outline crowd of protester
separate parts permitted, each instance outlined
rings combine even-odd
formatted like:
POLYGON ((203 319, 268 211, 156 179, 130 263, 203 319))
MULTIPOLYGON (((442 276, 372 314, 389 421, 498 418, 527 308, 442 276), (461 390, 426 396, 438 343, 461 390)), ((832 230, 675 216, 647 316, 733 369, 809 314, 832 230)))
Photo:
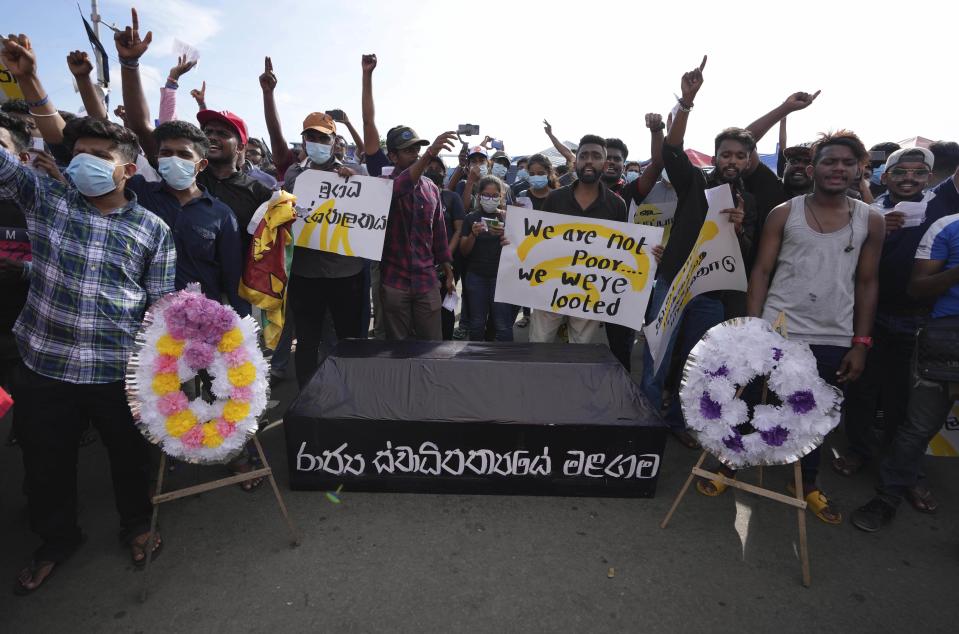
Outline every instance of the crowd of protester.
MULTIPOLYGON (((913 362, 916 330, 928 320, 959 316, 959 144, 948 142, 905 148, 886 142, 867 147, 847 129, 791 145, 786 142, 786 116, 812 106, 818 94, 797 92, 747 126, 726 128, 716 134, 712 169, 703 171, 684 150, 685 130, 704 80, 705 62, 682 76, 677 106, 667 118, 647 113, 650 160, 632 161, 622 140, 585 134, 573 150, 559 141, 546 121, 544 131, 563 161, 539 153, 512 160, 501 141, 488 138, 471 148, 452 130, 426 141, 407 125, 391 126, 382 142, 374 108, 375 54, 361 57, 362 123, 359 131, 339 108, 306 113, 296 144, 285 137, 274 93, 281 77, 267 57, 260 81, 268 142, 250 137, 245 118, 228 110, 207 108, 206 82, 190 93, 200 109, 190 122, 177 101, 181 80, 196 64, 179 58, 161 90, 158 119, 153 120, 138 66, 153 37, 141 34, 134 10, 132 24, 114 36, 122 81, 122 102, 111 121, 90 77, 94 69, 86 53, 74 50, 66 58, 87 112, 82 118, 57 109, 42 86, 30 40, 22 35, 3 38, 0 59, 17 80, 25 99, 4 102, 0 116, 0 225, 8 241, 28 244, 29 257, 0 256, 0 285, 5 298, 0 311, 0 379, 15 397, 16 409, 10 440, 22 450, 31 526, 43 542, 15 582, 18 593, 31 593, 81 545, 76 486, 77 446, 91 422, 108 451, 123 535, 134 566, 145 564, 151 503, 148 447, 134 425, 123 388, 126 365, 145 311, 158 297, 197 282, 206 295, 246 315, 252 308, 238 293, 254 213, 279 189, 293 192, 297 176, 308 170, 389 178, 393 189, 382 259, 377 262, 296 246, 290 276, 287 319, 271 364, 274 381, 284 380, 295 340, 295 376, 302 389, 317 366, 320 346, 344 338, 512 341, 516 328, 528 328, 530 342, 594 343, 605 338, 613 354, 629 371, 638 334, 631 328, 496 302, 495 291, 507 206, 623 222, 632 203, 676 203, 668 242, 652 249, 659 265, 646 319, 655 314, 695 243, 707 212, 705 189, 728 183, 736 206, 722 212, 735 229, 749 278, 748 292, 713 291, 691 299, 658 373, 645 349, 640 387, 682 445, 699 446, 686 430, 676 394, 678 369, 705 331, 728 318, 747 315, 773 320, 781 311, 789 315, 789 336, 810 344, 823 378, 844 390, 847 450, 831 462, 836 472, 851 478, 873 460, 879 463, 879 495, 851 514, 854 526, 872 532, 891 521, 903 499, 920 512, 935 513, 939 505, 921 470, 926 446, 945 421, 952 404, 949 383, 916 378, 913 362), (779 167, 774 171, 761 162, 755 146, 776 124, 780 129, 779 167), (442 301, 459 287, 463 298, 458 322, 442 301), (922 206, 919 222, 894 208, 903 201, 922 206), (442 156, 455 156, 459 152, 451 171, 442 156)), ((804 496, 817 518, 838 525, 843 514, 819 487, 819 449, 802 458, 804 496)), ((713 497, 727 488, 721 481, 700 480, 698 490, 713 497)), ((229 466, 237 473, 251 469, 256 457, 246 454, 229 466)))

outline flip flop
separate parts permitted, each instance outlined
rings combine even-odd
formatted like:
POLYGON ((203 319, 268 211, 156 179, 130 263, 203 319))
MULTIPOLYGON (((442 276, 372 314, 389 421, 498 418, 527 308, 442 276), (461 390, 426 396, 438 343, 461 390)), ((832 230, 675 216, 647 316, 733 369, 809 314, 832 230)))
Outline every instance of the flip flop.
POLYGON ((938 502, 933 495, 929 488, 923 484, 918 484, 906 490, 906 497, 915 510, 922 513, 929 514, 935 514, 938 510, 938 502))
POLYGON ((696 483, 697 491, 703 495, 710 497, 717 497, 723 494, 730 486, 724 482, 713 479, 699 479, 696 483))
MULTIPOLYGON (((130 548, 130 560, 136 570, 141 570, 145 567, 147 559, 146 546, 146 542, 140 544, 135 541, 138 535, 131 539, 127 546, 130 548), (135 558, 138 553, 145 555, 140 559, 135 558)), ((158 531, 155 535, 155 540, 154 547, 150 555, 151 561, 156 561, 162 551, 164 543, 158 531)))
MULTIPOLYGON (((834 507, 830 501, 820 489, 816 488, 806 493, 804 498, 807 504, 807 509, 811 511, 816 517, 825 523, 832 525, 838 525, 842 523, 842 514, 834 507)), ((791 495, 795 495, 795 486, 791 481, 787 486, 787 490, 791 495)))

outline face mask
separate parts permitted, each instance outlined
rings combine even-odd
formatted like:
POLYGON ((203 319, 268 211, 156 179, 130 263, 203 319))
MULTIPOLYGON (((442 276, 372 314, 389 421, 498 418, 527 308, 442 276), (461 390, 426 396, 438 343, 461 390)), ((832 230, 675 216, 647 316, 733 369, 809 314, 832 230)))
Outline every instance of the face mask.
POLYGON ((82 195, 90 197, 98 197, 113 191, 118 187, 113 178, 113 173, 116 165, 111 162, 86 153, 82 153, 74 156, 64 173, 70 178, 82 195))
POLYGON ((481 165, 479 168, 479 173, 481 177, 485 177, 488 173, 488 170, 486 165, 481 165))
POLYGON ((325 144, 306 141, 305 146, 306 152, 311 161, 315 164, 320 165, 327 163, 331 159, 333 146, 325 144))
POLYGON ((434 173, 427 173, 426 176, 437 185, 438 188, 443 189, 444 177, 442 174, 434 173))
POLYGON ((165 182, 172 188, 179 191, 189 189, 194 182, 196 177, 196 164, 189 160, 176 157, 162 157, 158 159, 158 171, 165 182))
POLYGON ((870 178, 870 182, 874 185, 881 185, 881 177, 887 168, 885 163, 875 168, 870 178))
POLYGON ((548 175, 533 175, 528 177, 529 186, 533 189, 541 189, 546 187, 548 183, 548 175))
POLYGON ((493 175, 499 178, 504 178, 507 173, 508 168, 498 163, 493 165, 492 170, 493 175))
POLYGON ((499 198, 495 197, 480 196, 480 204, 483 211, 488 214, 491 214, 497 211, 499 204, 499 198))
POLYGON ((519 169, 516 174, 516 181, 529 180, 529 175, 527 169, 519 169))
POLYGON ((638 179, 640 175, 639 172, 631 171, 625 174, 625 179, 628 184, 638 179))

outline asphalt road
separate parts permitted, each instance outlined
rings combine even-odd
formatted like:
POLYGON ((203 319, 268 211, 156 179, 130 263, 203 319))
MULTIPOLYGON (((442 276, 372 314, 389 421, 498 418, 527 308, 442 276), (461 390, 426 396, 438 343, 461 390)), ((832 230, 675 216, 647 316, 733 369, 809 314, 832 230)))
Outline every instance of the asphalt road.
MULTIPOLYGON (((669 441, 655 498, 649 500, 581 498, 343 493, 337 505, 320 492, 292 492, 287 489, 282 428, 276 426, 262 435, 290 511, 304 538, 301 546, 293 550, 268 485, 249 495, 234 486, 163 505, 160 516, 166 548, 152 568, 148 601, 137 601, 144 573, 134 571, 119 543, 106 457, 100 442, 80 451, 81 523, 89 539, 38 593, 22 598, 0 591, 0 632, 584 632, 956 632, 959 612, 955 598, 959 575, 959 459, 928 459, 925 470, 942 506, 937 516, 921 515, 905 505, 894 523, 876 535, 863 534, 847 522, 834 528, 808 516, 813 586, 801 587, 795 510, 736 490, 712 500, 691 491, 665 531, 658 526, 699 454, 669 441)), ((11 582, 36 544, 26 518, 19 449, 0 446, 0 572, 11 582)), ((870 469, 849 480, 825 469, 822 484, 847 514, 870 497, 876 474, 870 469)), ((183 486, 223 475, 220 467, 177 468, 170 485, 183 486)), ((279 418, 295 393, 295 382, 288 380, 275 391, 281 402, 270 417, 279 418)), ((792 471, 777 467, 766 471, 766 485, 782 489, 792 471)), ((842 446, 842 434, 834 432, 826 445, 842 446)), ((10 421, 2 421, 0 435, 5 438, 10 421)))

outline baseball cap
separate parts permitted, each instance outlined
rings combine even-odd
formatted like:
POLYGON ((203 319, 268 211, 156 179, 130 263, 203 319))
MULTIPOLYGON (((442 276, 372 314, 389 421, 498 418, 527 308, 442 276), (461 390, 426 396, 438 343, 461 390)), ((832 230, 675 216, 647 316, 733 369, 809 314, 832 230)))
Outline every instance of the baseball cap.
POLYGON ((920 147, 910 147, 908 148, 903 148, 894 152, 887 158, 886 165, 886 172, 901 162, 924 162, 931 171, 934 166, 934 155, 930 150, 920 147))
POLYGON ((407 148, 414 145, 420 145, 422 146, 429 145, 429 142, 418 137, 414 130, 408 126, 401 125, 393 128, 388 131, 386 139, 386 145, 389 150, 398 150, 407 148))
POLYGON ((785 148, 783 152, 784 157, 788 159, 794 157, 804 156, 810 159, 811 155, 811 143, 807 142, 785 148))
POLYGON ((505 159, 508 164, 512 163, 510 157, 503 151, 497 151, 492 155, 491 160, 494 161, 501 159, 505 159))
POLYGON ((248 137, 247 128, 244 120, 234 113, 227 111, 202 110, 197 113, 197 119, 200 124, 201 128, 207 123, 213 121, 219 121, 228 125, 236 131, 240 138, 240 142, 245 145, 248 141, 248 137))
POLYGON ((489 158, 488 150, 482 146, 475 146, 469 150, 468 156, 481 155, 485 158, 489 158))
POLYGON ((332 135, 336 135, 336 126, 335 122, 331 116, 325 113, 319 112, 312 112, 304 119, 303 126, 303 132, 311 130, 332 135))

